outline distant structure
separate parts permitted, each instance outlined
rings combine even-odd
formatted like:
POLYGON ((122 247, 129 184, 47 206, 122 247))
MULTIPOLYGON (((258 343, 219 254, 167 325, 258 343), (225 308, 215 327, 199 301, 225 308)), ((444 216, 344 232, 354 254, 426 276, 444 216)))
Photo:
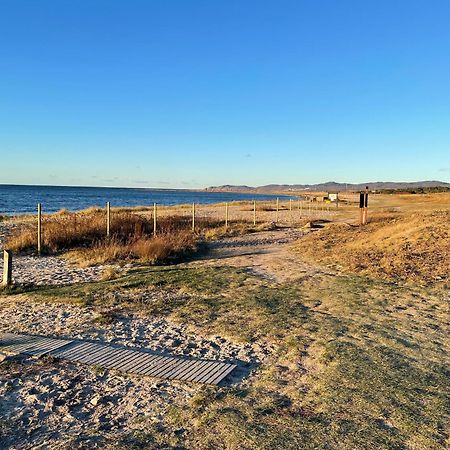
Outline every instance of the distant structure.
POLYGON ((326 199, 331 202, 337 202, 338 200, 338 192, 332 193, 328 192, 327 195, 326 199))

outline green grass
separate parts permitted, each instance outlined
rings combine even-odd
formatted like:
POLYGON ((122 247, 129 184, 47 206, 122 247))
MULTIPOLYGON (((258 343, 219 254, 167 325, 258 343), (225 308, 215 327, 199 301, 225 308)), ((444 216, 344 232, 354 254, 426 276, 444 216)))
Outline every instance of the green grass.
POLYGON ((119 304, 107 294, 117 289, 123 293, 154 288, 176 290, 186 295, 174 296, 145 305, 133 305, 151 314, 163 314, 177 321, 189 323, 203 334, 220 334, 236 341, 267 343, 275 348, 273 356, 263 364, 247 382, 238 386, 225 388, 199 387, 197 395, 182 409, 166 415, 161 427, 135 441, 151 449, 153 445, 203 449, 442 449, 449 441, 449 378, 448 301, 445 291, 431 288, 411 288, 351 275, 332 276, 322 275, 294 284, 278 284, 259 279, 242 270, 230 268, 176 266, 172 267, 141 269, 115 280, 64 288, 41 288, 27 294, 37 299, 76 302, 129 308, 134 303, 119 304), (167 431, 184 427, 185 433, 177 435, 167 431))

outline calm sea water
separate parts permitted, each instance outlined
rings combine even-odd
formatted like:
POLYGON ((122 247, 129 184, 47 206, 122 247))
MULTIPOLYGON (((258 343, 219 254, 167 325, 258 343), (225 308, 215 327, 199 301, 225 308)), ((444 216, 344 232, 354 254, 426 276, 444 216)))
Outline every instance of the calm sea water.
POLYGON ((0 215, 16 215, 34 213, 38 202, 42 203, 43 212, 50 213, 58 211, 64 208, 73 211, 84 209, 93 206, 103 207, 108 200, 112 207, 119 207, 151 205, 156 202, 161 205, 171 205, 195 203, 200 204, 208 204, 231 201, 260 200, 273 200, 277 197, 273 195, 236 193, 226 192, 220 193, 179 190, 163 190, 128 188, 67 187, 48 186, 0 185, 0 215))

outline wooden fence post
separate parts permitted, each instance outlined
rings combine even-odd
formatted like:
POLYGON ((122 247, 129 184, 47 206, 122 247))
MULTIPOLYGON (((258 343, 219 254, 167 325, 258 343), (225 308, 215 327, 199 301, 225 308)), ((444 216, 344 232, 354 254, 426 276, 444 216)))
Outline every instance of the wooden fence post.
POLYGON ((106 221, 106 234, 108 238, 110 235, 110 223, 111 225, 110 218, 110 202, 107 202, 106 205, 106 216, 107 214, 106 221))
POLYGON ((4 256, 3 275, 2 286, 10 286, 12 283, 12 255, 11 251, 5 250, 4 251, 4 256))
POLYGON ((156 236, 157 230, 157 205, 155 202, 153 205, 153 235, 156 236))
POLYGON ((42 207, 41 203, 38 203, 37 206, 37 250, 39 256, 41 254, 42 238, 42 207))
POLYGON ((289 202, 289 211, 290 221, 292 225, 292 199, 290 199, 289 202))
POLYGON ((277 196, 276 203, 276 219, 275 223, 278 223, 279 217, 279 199, 277 196))
POLYGON ((225 207, 225 229, 228 229, 228 225, 229 209, 228 202, 226 202, 225 207))
POLYGON ((195 232, 195 203, 193 203, 192 206, 192 232, 195 232))
POLYGON ((253 224, 255 227, 256 223, 256 202, 254 199, 253 204, 253 224))

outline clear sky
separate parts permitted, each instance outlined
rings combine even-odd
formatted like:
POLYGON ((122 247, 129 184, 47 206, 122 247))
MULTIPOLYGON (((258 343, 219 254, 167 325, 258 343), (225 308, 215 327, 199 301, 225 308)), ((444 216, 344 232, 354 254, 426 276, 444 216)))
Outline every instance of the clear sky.
POLYGON ((0 183, 167 187, 201 187, 220 184, 312 183, 333 180, 342 182, 440 180, 450 182, 450 2, 446 0, 272 0, 0 0, 0 183))

